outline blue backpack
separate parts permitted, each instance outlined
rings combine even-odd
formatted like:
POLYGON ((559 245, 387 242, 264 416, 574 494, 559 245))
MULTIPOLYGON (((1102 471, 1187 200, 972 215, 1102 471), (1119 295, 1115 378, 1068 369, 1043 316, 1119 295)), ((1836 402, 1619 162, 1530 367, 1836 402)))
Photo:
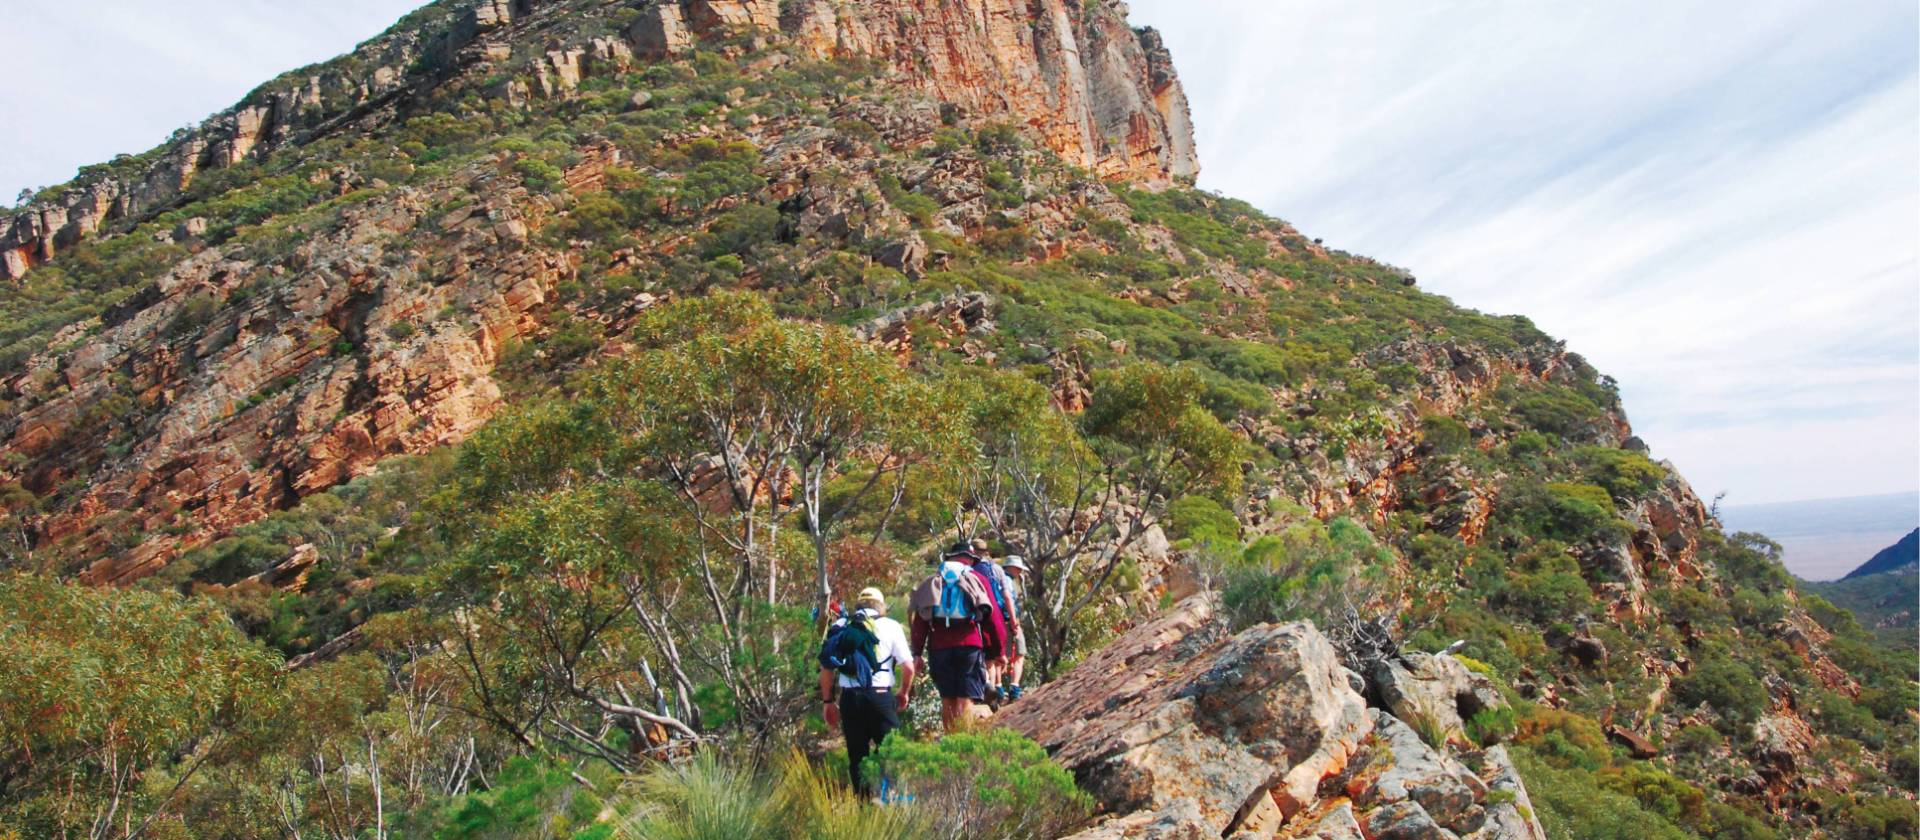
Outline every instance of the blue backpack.
POLYGON ((1009 612, 1007 608, 1008 601, 1004 586, 1005 572, 989 560, 979 559, 974 562, 973 568, 990 583, 989 592, 995 603, 996 609, 1004 616, 1008 616, 1009 612))
POLYGON ((942 563, 940 575, 942 584, 941 595, 934 607, 931 619, 944 621, 949 627, 956 622, 972 623, 977 619, 972 604, 962 585, 959 575, 966 574, 965 567, 955 563, 942 563))
POLYGON ((823 642, 818 657, 820 666, 853 679, 860 688, 872 688, 874 674, 889 667, 890 660, 884 662, 879 659, 877 632, 871 614, 857 610, 844 620, 832 626, 823 642))

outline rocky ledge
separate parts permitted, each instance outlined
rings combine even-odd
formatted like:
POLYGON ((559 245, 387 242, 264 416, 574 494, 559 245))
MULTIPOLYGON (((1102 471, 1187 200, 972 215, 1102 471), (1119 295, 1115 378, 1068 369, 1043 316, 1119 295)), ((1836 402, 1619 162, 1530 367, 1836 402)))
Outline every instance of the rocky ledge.
MULTIPOLYGON (((1436 731, 1437 748, 1389 709, 1369 708, 1366 681, 1343 666, 1334 646, 1310 623, 1256 626, 1237 634, 1227 633, 1212 596, 1195 596, 1129 632, 1074 670, 1005 710, 1001 722, 1040 741, 1099 801, 1105 818, 1073 840, 1116 840, 1120 838, 1269 840, 1295 838, 1397 840, 1545 840, 1524 785, 1503 747, 1474 748, 1452 731, 1436 731)), ((1454 703, 1502 703, 1486 681, 1442 656, 1409 658, 1377 671, 1373 694, 1393 697, 1392 707, 1417 718, 1416 708, 1461 715, 1454 703)))

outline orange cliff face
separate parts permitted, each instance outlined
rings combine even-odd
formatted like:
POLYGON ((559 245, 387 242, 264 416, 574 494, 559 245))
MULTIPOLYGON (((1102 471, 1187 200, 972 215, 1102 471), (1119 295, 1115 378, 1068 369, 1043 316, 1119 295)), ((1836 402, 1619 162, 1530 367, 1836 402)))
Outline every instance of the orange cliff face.
MULTIPOLYGON (((1048 147, 1068 161, 1108 177, 1158 185, 1195 179, 1199 170, 1186 96, 1158 34, 1151 29, 1135 30, 1128 26, 1126 5, 1108 0, 1086 4, 1056 0, 799 0, 789 5, 781 24, 799 44, 816 55, 881 57, 933 97, 985 114, 1007 114, 1032 128, 1048 147)), ((713 0, 690 0, 692 6, 727 5, 713 0)))

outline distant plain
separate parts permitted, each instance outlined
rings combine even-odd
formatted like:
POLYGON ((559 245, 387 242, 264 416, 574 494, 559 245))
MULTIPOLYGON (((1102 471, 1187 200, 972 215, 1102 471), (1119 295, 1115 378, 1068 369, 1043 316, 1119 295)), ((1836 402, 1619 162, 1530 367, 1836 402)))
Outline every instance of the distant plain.
POLYGON ((1722 520, 1729 532, 1742 531, 1762 533, 1784 547, 1783 562, 1787 569, 1805 581, 1827 581, 1841 578, 1880 551, 1894 544, 1920 524, 1920 492, 1905 493, 1744 506, 1729 506, 1722 509, 1722 520))

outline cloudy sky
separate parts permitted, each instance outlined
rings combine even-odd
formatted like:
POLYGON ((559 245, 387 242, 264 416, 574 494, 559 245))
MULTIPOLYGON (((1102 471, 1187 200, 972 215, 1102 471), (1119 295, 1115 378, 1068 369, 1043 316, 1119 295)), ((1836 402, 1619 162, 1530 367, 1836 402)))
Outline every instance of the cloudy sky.
POLYGON ((1245 198, 1330 244, 1413 269, 1424 287, 1481 310, 1526 315, 1621 380, 1631 418, 1659 456, 1671 458, 1703 493, 1730 491, 1729 504, 1909 491, 1920 485, 1920 89, 1916 79, 1916 5, 1910 0, 1614 0, 1604 3, 1541 3, 1522 0, 1410 0, 1359 4, 1321 0, 1133 0, 1134 19, 1163 29, 1193 100, 1206 186, 1245 198))
MULTIPOLYGON (((1905 491, 1920 486, 1920 87, 1912 0, 1623 0, 1584 4, 1497 0, 1404 0, 1365 4, 1324 0, 1132 0, 1135 20, 1164 30, 1192 96, 1208 187, 1249 200, 1333 245, 1414 269, 1424 287, 1485 311, 1526 314, 1622 381, 1632 419, 1660 456, 1674 459, 1704 494, 1727 490, 1736 504, 1905 491)), ((0 157, 0 197, 66 179, 76 166, 147 148, 281 71, 329 57, 380 31, 417 0, 10 0, 0 61, 0 157)))

